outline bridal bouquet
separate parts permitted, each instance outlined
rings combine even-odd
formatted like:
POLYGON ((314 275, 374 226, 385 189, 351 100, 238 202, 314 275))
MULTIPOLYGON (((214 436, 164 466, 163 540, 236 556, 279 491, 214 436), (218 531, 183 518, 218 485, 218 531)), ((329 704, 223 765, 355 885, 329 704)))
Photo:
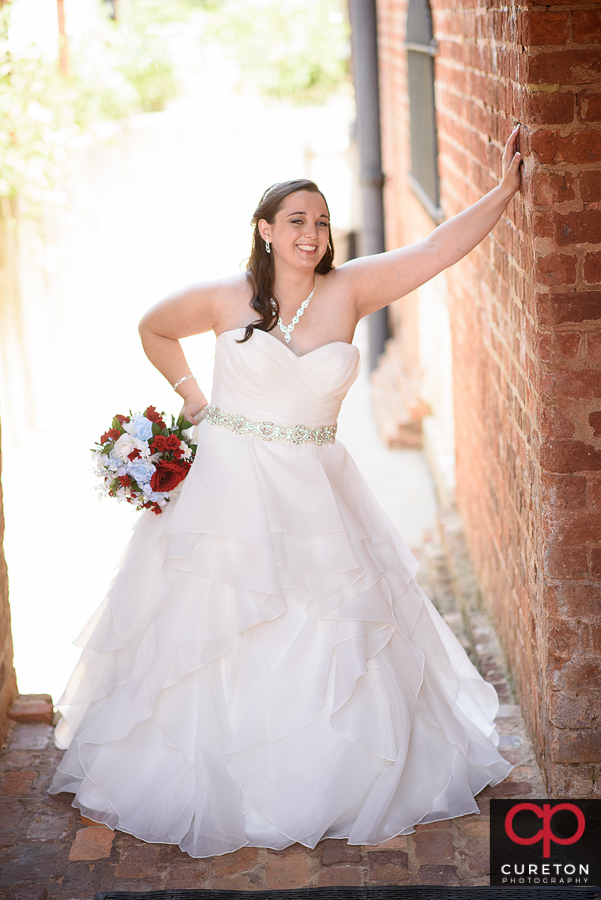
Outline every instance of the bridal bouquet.
POLYGON ((193 426, 181 416, 176 420, 171 416, 171 426, 167 427, 163 417, 165 413, 158 413, 152 405, 142 413, 115 416, 110 429, 103 434, 92 450, 96 460, 96 469, 101 481, 100 492, 132 504, 138 509, 149 509, 159 515, 168 502, 178 494, 195 456, 196 446, 184 432, 193 426))

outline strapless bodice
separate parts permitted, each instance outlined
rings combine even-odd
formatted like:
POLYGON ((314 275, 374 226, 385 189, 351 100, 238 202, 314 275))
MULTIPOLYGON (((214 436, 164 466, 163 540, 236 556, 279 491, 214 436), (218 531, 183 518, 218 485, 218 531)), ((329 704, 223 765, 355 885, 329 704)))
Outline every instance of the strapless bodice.
POLYGON ((326 344, 300 357, 269 333, 255 329, 250 339, 244 343, 236 343, 244 336, 245 328, 239 328, 219 334, 216 344, 214 383, 211 404, 231 413, 238 413, 250 419, 261 421, 267 420, 280 424, 302 424, 312 426, 333 425, 336 421, 342 401, 358 375, 360 368, 359 350, 353 345, 338 341, 326 344))

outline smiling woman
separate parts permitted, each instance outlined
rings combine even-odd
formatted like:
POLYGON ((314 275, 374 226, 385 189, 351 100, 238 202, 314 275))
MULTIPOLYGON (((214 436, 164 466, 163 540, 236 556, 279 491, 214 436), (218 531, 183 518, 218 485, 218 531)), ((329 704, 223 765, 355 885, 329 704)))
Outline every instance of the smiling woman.
MULTIPOLYGON (((246 326, 244 341, 251 337, 254 326, 269 331, 280 315, 282 300, 278 289, 285 290, 282 285, 276 285, 276 261, 283 257, 286 243, 289 252, 304 260, 314 279, 319 274, 326 274, 333 269, 334 248, 330 225, 329 211, 324 197, 314 183, 304 179, 274 185, 267 189, 253 215, 252 224, 254 228, 250 258, 247 267, 249 283, 252 291, 251 306, 262 316, 259 321, 246 326)), ((290 312, 287 303, 284 313, 290 312)))
POLYGON ((163 300, 142 319, 140 330, 146 354, 184 398, 184 415, 199 422, 196 457, 179 496, 160 517, 142 513, 108 596, 80 637, 85 651, 59 704, 64 717, 56 728, 57 745, 67 748, 49 792, 73 791, 75 804, 89 818, 153 842, 176 843, 192 856, 223 854, 246 845, 281 849, 297 842, 312 847, 325 837, 372 845, 414 830, 414 825, 479 811, 473 795, 504 778, 511 768, 496 749, 497 692, 475 670, 461 646, 415 580, 417 560, 386 517, 336 435, 338 409, 359 371, 359 352, 351 342, 358 319, 395 299, 469 251, 492 227, 519 184, 519 157, 514 156, 515 131, 507 144, 502 185, 418 245, 334 267, 327 203, 314 183, 296 180, 271 187, 252 217, 255 229, 248 274, 190 287, 163 300), (178 338, 212 328, 217 335, 213 393, 210 406, 188 368, 178 338), (278 319, 302 327, 277 329, 278 319), (249 310, 261 316, 249 324, 249 310))

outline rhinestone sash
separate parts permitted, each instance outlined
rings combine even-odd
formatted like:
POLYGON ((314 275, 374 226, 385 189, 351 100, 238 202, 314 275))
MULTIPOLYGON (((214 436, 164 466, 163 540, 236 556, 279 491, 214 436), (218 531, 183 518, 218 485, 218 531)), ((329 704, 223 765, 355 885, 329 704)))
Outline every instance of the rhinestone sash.
POLYGON ((205 419, 210 423, 227 429, 237 434, 248 434, 266 441, 283 441, 297 444, 306 443, 312 443, 320 445, 334 442, 337 428, 336 424, 332 426, 309 427, 301 424, 295 425, 285 425, 277 424, 267 421, 258 421, 246 418, 239 414, 231 414, 218 407, 208 405, 201 412, 201 420, 205 419))

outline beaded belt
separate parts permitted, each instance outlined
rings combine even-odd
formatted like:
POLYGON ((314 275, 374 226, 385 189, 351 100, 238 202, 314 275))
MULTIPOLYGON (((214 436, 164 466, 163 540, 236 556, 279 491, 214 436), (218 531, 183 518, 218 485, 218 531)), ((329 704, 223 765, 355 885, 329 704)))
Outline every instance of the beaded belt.
POLYGON ((337 425, 330 426, 310 427, 301 424, 297 425, 285 425, 277 424, 267 421, 258 421, 246 418, 239 414, 232 414, 214 406, 207 406, 201 412, 201 418, 206 420, 210 423, 227 429, 237 434, 248 434, 266 441, 283 441, 297 444, 306 443, 312 443, 320 445, 334 442, 337 425))

